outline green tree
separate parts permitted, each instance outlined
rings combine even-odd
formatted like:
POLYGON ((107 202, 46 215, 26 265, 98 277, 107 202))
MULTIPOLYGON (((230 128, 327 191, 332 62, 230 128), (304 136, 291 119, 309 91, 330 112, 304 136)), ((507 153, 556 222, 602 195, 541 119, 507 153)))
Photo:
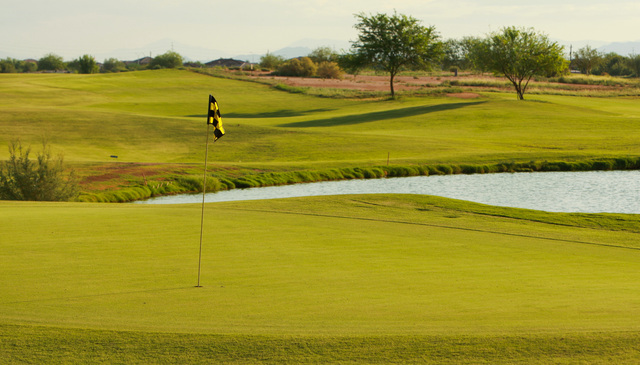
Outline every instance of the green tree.
POLYGON ((481 59, 483 46, 483 39, 479 37, 467 36, 462 38, 459 42, 460 42, 461 51, 464 56, 465 69, 480 71, 481 73, 487 71, 486 64, 485 66, 481 59))
POLYGON ((329 47, 318 47, 311 52, 308 56, 311 60, 317 64, 321 64, 323 62, 336 62, 338 58, 338 54, 329 47))
POLYGON ((267 55, 261 56, 260 61, 260 63, 259 63, 261 67, 270 70, 276 70, 279 66, 283 64, 285 60, 282 56, 272 54, 268 52, 267 51, 267 55))
POLYGON ((633 71, 635 77, 640 77, 640 55, 635 55, 633 54, 628 56, 628 64, 629 68, 633 71))
POLYGON ((177 53, 173 51, 168 51, 161 55, 154 57, 151 61, 149 65, 150 68, 156 68, 154 69, 163 68, 177 68, 183 66, 183 60, 182 56, 177 53))
POLYGON ((447 70, 453 67, 456 67, 463 70, 468 70, 477 69, 475 59, 473 58, 475 49, 480 42, 480 39, 475 37, 464 37, 461 39, 450 39, 444 42, 443 43, 443 48, 442 69, 447 70))
POLYGON ((489 35, 478 48, 478 60, 487 70, 502 74, 512 83, 516 91, 519 100, 523 100, 528 84, 533 76, 551 76, 563 72, 567 66, 567 62, 563 57, 563 47, 555 42, 551 42, 547 36, 536 32, 532 29, 528 29, 512 27, 505 27, 500 31, 489 35))
POLYGON ((354 75, 354 79, 365 66, 366 64, 366 60, 362 59, 362 55, 353 53, 348 53, 339 56, 337 62, 340 68, 344 70, 348 73, 354 75))
POLYGON ((74 198, 78 192, 78 182, 73 171, 65 176, 63 160, 62 156, 53 159, 49 145, 44 141, 42 151, 38 153, 36 162, 29 158, 30 148, 23 148, 19 140, 14 140, 9 145, 10 160, 0 163, 0 199, 7 200, 65 201, 74 198))
POLYGON ((37 63, 33 61, 22 61, 22 72, 33 72, 37 70, 37 63))
POLYGON ((438 60, 442 53, 442 44, 433 26, 429 27, 422 26, 418 20, 412 17, 395 13, 391 16, 379 13, 367 17, 363 12, 355 16, 359 21, 354 27, 359 31, 358 40, 352 43, 352 52, 359 55, 355 59, 369 66, 378 67, 389 73, 390 77, 389 84, 392 97, 394 94, 394 79, 398 72, 404 68, 417 69, 428 69, 431 63, 438 60))
POLYGON ((5 58, 7 59, 0 60, 0 73, 15 73, 19 71, 16 67, 17 60, 10 58, 5 58))
POLYGON ((104 60, 102 68, 102 72, 120 72, 126 70, 126 65, 122 62, 118 60, 115 58, 109 58, 104 60))
POLYGON ((591 74, 593 69, 598 67, 602 61, 602 54, 598 51, 588 46, 581 48, 576 51, 572 61, 572 65, 581 72, 587 75, 591 74))
POLYGON ((68 65, 69 68, 78 72, 82 74, 90 74, 99 72, 99 67, 94 57, 86 54, 81 57, 70 62, 68 65))
POLYGON ((54 71, 63 70, 67 67, 61 56, 51 53, 46 55, 38 60, 38 70, 43 71, 54 71))
POLYGON ((633 74, 633 70, 629 67, 629 63, 627 58, 618 54, 613 52, 603 55, 601 62, 593 73, 601 75, 607 74, 611 76, 629 76, 633 74))
POLYGON ((462 49, 460 44, 457 40, 453 39, 449 39, 443 42, 443 48, 442 69, 444 70, 449 69, 455 67, 462 68, 460 65, 464 56, 463 57, 462 49))

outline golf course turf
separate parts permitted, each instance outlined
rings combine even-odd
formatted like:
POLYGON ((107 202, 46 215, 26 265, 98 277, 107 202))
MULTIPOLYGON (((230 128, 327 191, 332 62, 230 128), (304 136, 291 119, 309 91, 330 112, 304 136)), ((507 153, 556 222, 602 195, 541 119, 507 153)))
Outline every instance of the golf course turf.
MULTIPOLYGON (((567 336, 576 352, 579 341, 594 338, 619 344, 614 356, 632 356, 626 342, 637 336, 638 324, 634 319, 640 305, 640 295, 634 288, 640 277, 638 218, 634 215, 557 214, 486 206, 427 196, 398 195, 367 195, 305 198, 208 204, 201 288, 195 288, 199 205, 163 206, 6 202, 0 207, 7 227, 3 232, 1 269, 4 285, 0 306, 5 329, 15 337, 35 331, 46 338, 67 329, 76 342, 80 328, 88 329, 91 336, 166 341, 171 333, 185 341, 205 341, 215 348, 232 340, 248 346, 255 340, 267 349, 264 360, 279 361, 281 343, 288 337, 298 344, 348 341, 398 342, 397 346, 413 346, 416 356, 441 335, 449 347, 466 338, 482 347, 486 335, 488 343, 537 342, 567 336), (602 216, 599 227, 592 226, 602 216), (200 340, 194 334, 208 335, 200 340)), ((551 356, 543 351, 560 351, 550 344, 534 356, 551 356)), ((57 353, 56 339, 50 338, 50 351, 57 353)), ((294 353, 288 361, 297 362, 301 359, 294 353)))
MULTIPOLYGON (((385 194, 314 197, 205 204, 201 288, 196 287, 201 205, 149 205, 70 202, 0 202, 0 361, 11 363, 638 363, 640 359, 640 234, 640 215, 555 213, 490 206, 430 196, 385 194)), ((110 75, 0 75, 0 143, 16 137, 35 146, 44 134, 56 150, 64 151, 65 162, 80 172, 87 193, 124 189, 134 185, 172 184, 177 178, 201 174, 207 94, 215 93, 228 134, 212 146, 211 175, 221 180, 254 174, 380 166, 391 154, 391 165, 483 164, 556 160, 575 163, 602 158, 639 158, 638 99, 536 95, 520 103, 509 94, 491 93, 467 101, 438 96, 385 100, 329 99, 281 92, 262 84, 214 78, 185 71, 160 70, 110 75), (132 169, 108 179, 110 165, 132 169)))

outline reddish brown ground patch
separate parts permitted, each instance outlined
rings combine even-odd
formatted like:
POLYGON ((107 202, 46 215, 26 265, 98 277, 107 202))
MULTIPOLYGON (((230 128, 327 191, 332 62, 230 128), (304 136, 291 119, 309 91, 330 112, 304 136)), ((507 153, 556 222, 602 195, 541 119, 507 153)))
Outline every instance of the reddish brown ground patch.
MULTIPOLYGON (((267 79, 290 86, 299 87, 345 89, 368 91, 390 91, 389 75, 372 76, 368 75, 346 75, 342 80, 330 79, 273 76, 263 72, 250 75, 250 77, 258 79, 267 79)), ((506 83, 506 78, 487 75, 462 75, 456 76, 452 74, 441 76, 396 76, 394 83, 395 91, 410 90, 440 86, 444 84, 454 84, 470 80, 479 81, 475 86, 457 86, 463 89, 472 88, 476 90, 486 88, 494 89, 499 88, 508 92, 513 91, 513 87, 506 83), (481 81, 487 81, 487 85, 483 86, 481 81)), ((568 90, 614 90, 622 88, 622 85, 618 86, 571 84, 557 84, 568 90)), ((479 94, 463 92, 450 94, 449 96, 461 98, 476 98, 479 94)), ((537 81, 531 81, 531 85, 537 85, 537 81)))
MULTIPOLYGON (((358 75, 360 76, 346 75, 342 80, 313 78, 273 76, 263 74, 259 74, 252 77, 256 78, 273 80, 290 86, 303 87, 345 89, 349 89, 367 91, 386 91, 390 89, 389 76, 380 76, 358 75)), ((454 80, 453 76, 438 77, 424 76, 417 77, 409 76, 397 76, 394 81, 394 90, 406 90, 417 89, 429 86, 435 86, 439 85, 446 80, 454 80)))
POLYGON ((171 174, 179 174, 184 173, 185 169, 184 165, 153 163, 105 163, 85 167, 79 170, 79 174, 81 178, 80 184, 84 190, 106 190, 115 188, 120 186, 127 185, 132 182, 143 184, 148 180, 164 180, 166 175, 171 174))

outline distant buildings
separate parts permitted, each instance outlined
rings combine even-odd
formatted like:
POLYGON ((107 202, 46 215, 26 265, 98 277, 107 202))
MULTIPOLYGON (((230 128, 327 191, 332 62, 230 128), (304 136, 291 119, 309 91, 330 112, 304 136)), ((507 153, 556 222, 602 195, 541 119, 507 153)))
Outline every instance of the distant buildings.
POLYGON ((248 62, 232 59, 227 59, 221 58, 216 60, 205 63, 205 66, 210 67, 217 67, 238 68, 242 68, 250 63, 246 63, 248 62))
POLYGON ((145 66, 150 64, 149 63, 152 61, 152 58, 148 56, 136 60, 130 61, 123 61, 123 62, 125 65, 136 64, 145 66))

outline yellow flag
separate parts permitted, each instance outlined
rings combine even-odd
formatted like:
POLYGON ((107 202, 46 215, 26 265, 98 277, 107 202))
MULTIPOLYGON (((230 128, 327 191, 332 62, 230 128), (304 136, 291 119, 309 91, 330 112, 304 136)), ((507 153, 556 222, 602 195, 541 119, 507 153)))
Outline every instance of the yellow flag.
POLYGON ((209 103, 207 123, 213 125, 215 129, 214 130, 214 141, 223 136, 225 133, 222 122, 220 111, 217 102, 211 94, 209 98, 209 103))

